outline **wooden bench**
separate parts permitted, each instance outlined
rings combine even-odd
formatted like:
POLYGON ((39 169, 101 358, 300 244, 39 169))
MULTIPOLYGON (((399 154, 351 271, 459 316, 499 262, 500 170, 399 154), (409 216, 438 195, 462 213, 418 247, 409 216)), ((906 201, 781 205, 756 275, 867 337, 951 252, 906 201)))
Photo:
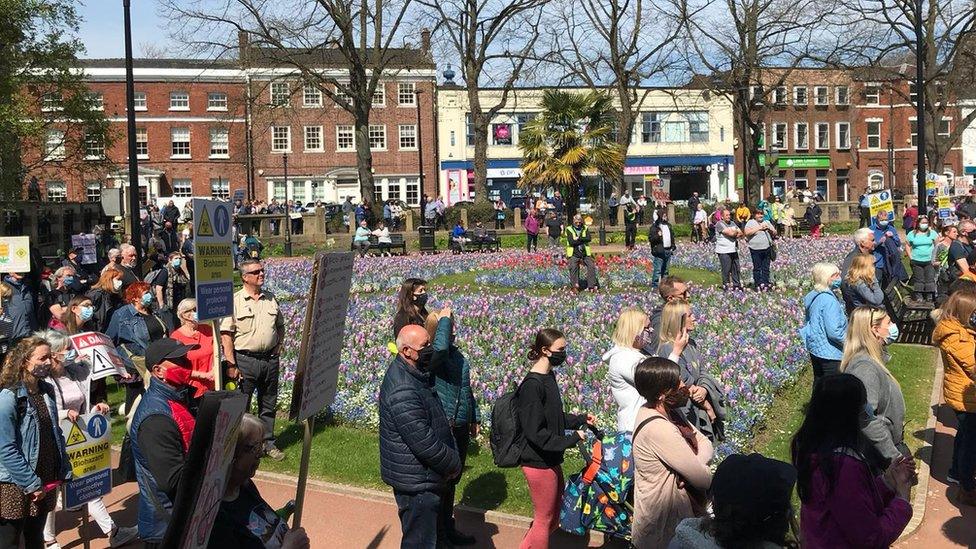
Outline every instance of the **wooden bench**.
POLYGON ((809 236, 810 234, 811 228, 809 223, 805 217, 794 217, 795 223, 796 223, 793 228, 793 237, 795 238, 803 236, 809 236))
MULTIPOLYGON (((387 252, 397 255, 407 255, 406 243, 401 233, 390 233, 391 244, 381 246, 378 241, 378 237, 374 235, 369 235, 369 247, 367 251, 367 255, 378 255, 382 253, 387 252)), ((350 245, 350 251, 359 251, 355 244, 355 239, 350 245)))
POLYGON ((496 230, 486 230, 486 241, 479 241, 475 243, 480 251, 496 252, 501 250, 501 245, 499 237, 496 230))
POLYGON ((934 325, 930 315, 933 308, 932 304, 921 302, 914 302, 907 299, 912 289, 900 281, 894 280, 889 283, 884 292, 884 303, 889 314, 899 327, 899 343, 909 343, 931 345, 931 335, 934 325))

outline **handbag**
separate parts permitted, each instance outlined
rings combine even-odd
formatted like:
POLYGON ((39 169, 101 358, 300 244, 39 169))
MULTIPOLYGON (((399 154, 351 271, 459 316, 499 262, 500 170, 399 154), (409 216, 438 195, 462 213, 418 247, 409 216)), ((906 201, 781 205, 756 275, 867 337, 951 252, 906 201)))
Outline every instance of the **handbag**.
POLYGON ((776 244, 775 242, 771 242, 769 249, 769 257, 770 261, 775 261, 777 258, 777 253, 778 253, 776 244))

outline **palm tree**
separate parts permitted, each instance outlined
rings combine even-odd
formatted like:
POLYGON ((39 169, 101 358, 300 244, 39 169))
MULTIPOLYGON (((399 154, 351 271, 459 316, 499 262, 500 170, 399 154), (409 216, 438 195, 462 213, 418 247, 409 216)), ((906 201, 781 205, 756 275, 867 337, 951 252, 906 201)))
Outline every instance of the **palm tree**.
POLYGON ((560 188, 565 199, 567 213, 571 218, 578 210, 580 185, 583 175, 598 175, 611 179, 619 178, 624 164, 624 150, 614 141, 615 116, 611 98, 608 94, 595 90, 582 94, 570 93, 557 90, 546 90, 542 102, 543 111, 529 123, 520 137, 520 148, 523 153, 521 187, 538 186, 560 188))

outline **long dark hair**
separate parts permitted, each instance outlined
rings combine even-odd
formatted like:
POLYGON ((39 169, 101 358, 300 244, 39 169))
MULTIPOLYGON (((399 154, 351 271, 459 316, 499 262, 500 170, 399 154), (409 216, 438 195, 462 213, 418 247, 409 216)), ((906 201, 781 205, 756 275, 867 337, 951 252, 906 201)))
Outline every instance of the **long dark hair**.
POLYGON ((564 334, 559 330, 552 328, 545 328, 538 331, 536 335, 533 343, 527 355, 528 359, 534 362, 543 356, 543 350, 552 346, 554 342, 561 338, 564 338, 564 334))
POLYGON ((834 468, 837 449, 850 449, 855 451, 859 450, 860 418, 867 400, 864 384, 856 377, 848 373, 822 377, 814 385, 812 396, 804 421, 791 442, 792 461, 798 472, 797 490, 801 501, 806 503, 811 495, 814 469, 819 469, 827 480, 829 493, 833 491, 836 478, 834 468))
POLYGON ((425 307, 419 307, 414 303, 413 296, 417 288, 427 286, 426 280, 418 278, 407 278, 402 284, 397 296, 398 306, 396 315, 399 317, 403 316, 412 323, 423 325, 429 313, 425 307))

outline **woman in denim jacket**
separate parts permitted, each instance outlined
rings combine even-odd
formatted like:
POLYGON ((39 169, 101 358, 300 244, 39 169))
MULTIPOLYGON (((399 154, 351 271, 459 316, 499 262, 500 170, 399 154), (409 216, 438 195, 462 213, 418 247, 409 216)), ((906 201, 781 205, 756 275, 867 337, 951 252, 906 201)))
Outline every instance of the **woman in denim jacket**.
POLYGON ((71 468, 57 416, 57 410, 52 387, 44 381, 52 367, 51 348, 45 340, 35 337, 29 337, 20 341, 7 356, 0 374, 0 487, 0 547, 19 547, 22 541, 25 549, 41 549, 44 545, 42 534, 47 514, 54 509, 57 485, 71 477, 71 468))
POLYGON ((126 304, 113 313, 106 335, 111 338, 118 349, 128 371, 133 377, 122 381, 126 388, 125 414, 131 411, 133 402, 143 393, 149 377, 146 372, 145 353, 150 342, 167 336, 174 330, 168 315, 159 315, 151 310, 154 300, 149 284, 145 282, 136 282, 126 288, 123 299, 126 304))

